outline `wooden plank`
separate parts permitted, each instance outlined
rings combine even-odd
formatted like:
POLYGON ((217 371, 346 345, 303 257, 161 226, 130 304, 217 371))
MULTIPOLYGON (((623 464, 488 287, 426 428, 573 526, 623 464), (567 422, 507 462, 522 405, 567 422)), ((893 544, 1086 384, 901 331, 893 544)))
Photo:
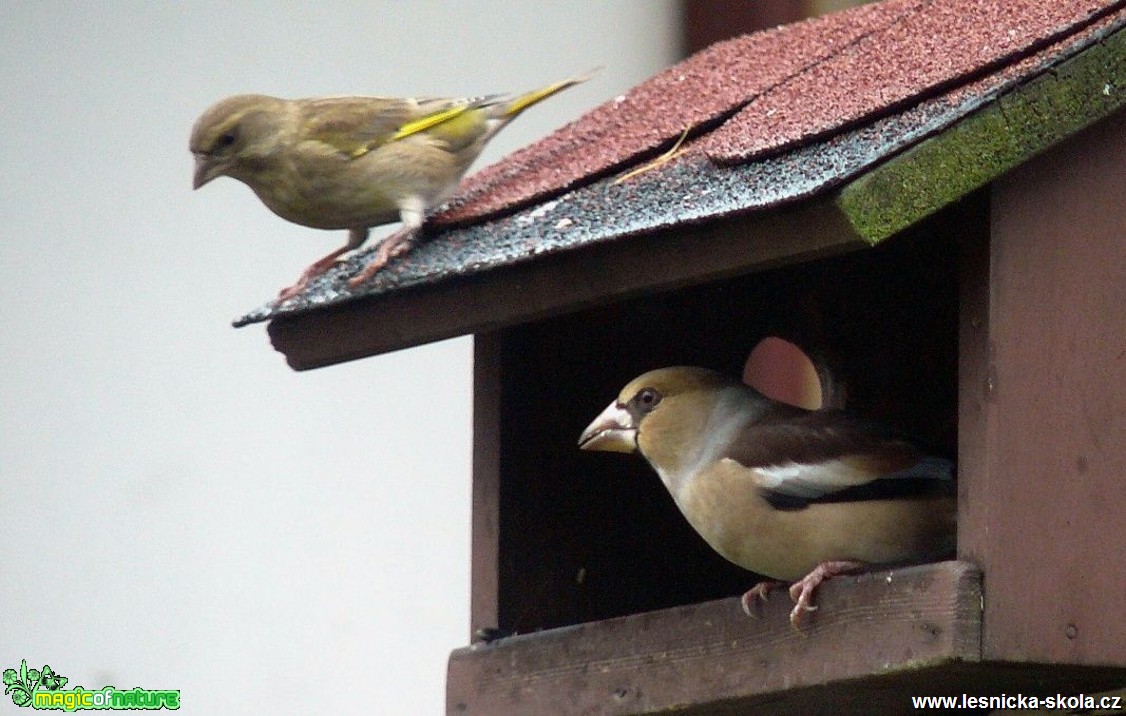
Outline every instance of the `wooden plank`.
POLYGON ((962 473, 968 519, 962 523, 963 553, 981 565, 988 578, 984 654, 991 659, 1126 666, 1126 560, 1126 500, 1122 494, 1126 469, 1126 212, 1126 112, 1120 112, 999 181, 993 191, 988 339, 989 365, 974 380, 991 386, 975 426, 984 428, 986 475, 962 473))
POLYGON ((958 238, 960 266, 959 287, 958 437, 957 463, 958 493, 958 559, 980 565, 985 564, 983 551, 988 548, 992 514, 986 512, 991 503, 983 497, 990 493, 990 484, 994 476, 990 469, 989 451, 993 434, 992 413, 988 406, 993 397, 994 380, 992 374, 990 320, 990 247, 989 222, 987 213, 976 225, 968 226, 958 238))
POLYGON ((470 639, 480 630, 496 628, 498 624, 500 484, 501 359, 501 337, 495 333, 483 333, 474 337, 473 467, 471 498, 471 578, 470 639))
POLYGON ((644 293, 664 290, 866 247, 830 200, 793 209, 734 218, 698 226, 685 226, 645 237, 643 251, 635 240, 614 241, 499 269, 484 276, 444 282, 298 316, 274 319, 267 328, 272 342, 294 369, 305 370, 357 359, 459 335, 487 331, 644 293))
POLYGON ((959 662, 975 662, 980 654, 981 579, 976 567, 959 561, 832 579, 819 591, 819 609, 800 632, 790 626, 787 615, 792 605, 786 595, 776 595, 763 605, 759 619, 748 618, 733 598, 523 635, 457 650, 450 656, 447 707, 449 714, 534 714, 557 713, 614 714, 686 713, 708 705, 738 708, 755 704, 789 690, 822 686, 877 674, 886 677, 959 662))

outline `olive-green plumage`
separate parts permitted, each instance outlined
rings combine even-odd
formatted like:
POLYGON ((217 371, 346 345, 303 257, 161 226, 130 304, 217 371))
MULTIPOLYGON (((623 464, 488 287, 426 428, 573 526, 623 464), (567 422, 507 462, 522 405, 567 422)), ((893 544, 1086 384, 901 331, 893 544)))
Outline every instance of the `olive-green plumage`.
POLYGON ((193 127, 189 147, 195 158, 194 189, 224 175, 246 183, 272 212, 291 222, 318 229, 348 229, 348 243, 310 266, 295 285, 281 292, 281 300, 295 294, 314 276, 328 269, 340 255, 363 244, 371 227, 402 220, 403 230, 385 240, 375 260, 352 282, 354 286, 372 275, 391 257, 408 247, 412 232, 422 225, 425 214, 449 197, 488 141, 525 109, 588 78, 575 77, 518 96, 494 95, 478 98, 331 97, 288 100, 257 94, 239 95, 221 100, 203 113, 193 127))

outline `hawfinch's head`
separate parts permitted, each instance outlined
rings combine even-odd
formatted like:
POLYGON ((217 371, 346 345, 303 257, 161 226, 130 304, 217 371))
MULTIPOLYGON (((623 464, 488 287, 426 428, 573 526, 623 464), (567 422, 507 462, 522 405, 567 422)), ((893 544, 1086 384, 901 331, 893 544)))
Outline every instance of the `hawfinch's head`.
POLYGON ((653 437, 665 421, 661 418, 675 414, 681 424, 687 415, 706 415, 705 409, 723 389, 740 385, 727 376, 707 369, 694 367, 671 367, 651 371, 636 378, 624 387, 616 400, 606 407, 581 434, 578 444, 581 449, 630 453, 640 450, 645 453, 646 436, 653 437))

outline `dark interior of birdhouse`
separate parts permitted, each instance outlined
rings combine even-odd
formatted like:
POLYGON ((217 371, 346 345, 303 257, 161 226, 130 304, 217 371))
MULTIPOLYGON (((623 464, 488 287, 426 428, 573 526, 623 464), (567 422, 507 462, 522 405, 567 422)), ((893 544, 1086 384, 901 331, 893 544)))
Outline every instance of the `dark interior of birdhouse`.
POLYGON ((987 208, 980 196, 951 207, 873 248, 622 301, 499 331, 500 377, 499 630, 520 633, 739 595, 758 580, 713 552, 683 519, 661 482, 639 455, 580 451, 575 444, 581 431, 632 378, 649 369, 673 365, 701 365, 739 376, 754 346, 767 336, 781 337, 801 347, 827 377, 847 410, 893 424, 939 453, 955 457, 957 442, 958 294, 959 243, 987 223, 987 208))

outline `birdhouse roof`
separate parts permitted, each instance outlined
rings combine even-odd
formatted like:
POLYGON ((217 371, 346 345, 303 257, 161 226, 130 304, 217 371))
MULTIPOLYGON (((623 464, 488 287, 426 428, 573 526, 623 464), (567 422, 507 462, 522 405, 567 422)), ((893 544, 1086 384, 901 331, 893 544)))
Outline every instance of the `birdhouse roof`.
POLYGON ((280 307, 265 306, 238 319, 235 325, 271 320, 271 337, 296 368, 312 367, 589 305, 600 290, 608 298, 722 274, 719 266, 619 285, 597 275, 584 296, 562 290, 557 300, 538 299, 524 309, 495 310, 496 296, 561 267, 569 281, 578 275, 568 265, 604 256, 660 254, 659 236, 679 230, 686 251, 719 220, 750 222, 781 237, 792 249, 751 250, 730 271, 881 240, 981 186, 1057 142, 1121 108, 1126 95, 1126 2, 1103 0, 886 0, 837 13, 740 37, 712 45, 464 181, 457 195, 428 222, 427 239, 353 292, 345 282, 370 255, 364 252, 316 280, 301 294, 280 307), (314 326, 352 330, 366 319, 392 331, 378 341, 299 356, 310 341, 297 337, 314 326), (385 318, 420 301, 439 313, 444 301, 460 315, 428 330, 394 329, 385 318), (827 244, 796 237, 814 231, 833 233, 838 239, 827 244), (292 353, 278 342, 298 341, 305 347, 292 353))

